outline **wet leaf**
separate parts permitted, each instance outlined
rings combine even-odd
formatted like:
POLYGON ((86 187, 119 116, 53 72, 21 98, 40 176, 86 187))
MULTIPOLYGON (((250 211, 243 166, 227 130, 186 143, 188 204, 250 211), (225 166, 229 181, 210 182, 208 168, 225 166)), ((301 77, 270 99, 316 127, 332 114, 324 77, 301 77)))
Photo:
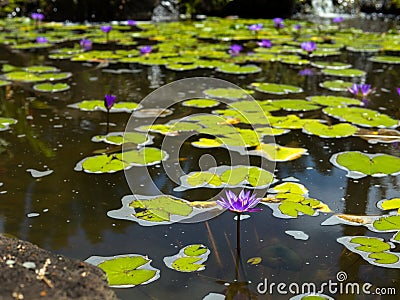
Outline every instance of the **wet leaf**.
POLYGON ((393 216, 385 216, 381 217, 373 222, 373 224, 372 224, 375 229, 381 231, 399 231, 400 229, 400 215, 395 215, 393 216))
POLYGON ((205 269, 205 265, 203 263, 207 261, 210 251, 206 246, 199 244, 189 245, 181 249, 177 255, 164 257, 163 260, 167 267, 175 270, 181 272, 190 272, 201 271, 205 269))
POLYGON ((281 146, 277 144, 271 144, 273 143, 266 144, 262 143, 255 148, 257 149, 247 152, 251 155, 259 155, 265 157, 269 160, 274 161, 278 161, 280 162, 293 160, 298 158, 307 153, 307 149, 281 146))
POLYGON ((223 73, 232 74, 250 74, 257 73, 261 71, 261 68, 255 65, 244 65, 228 64, 224 64, 226 65, 219 66, 216 70, 223 73))
POLYGON ((371 253, 368 257, 375 260, 376 263, 381 264, 394 264, 398 262, 399 261, 399 257, 397 255, 390 253, 384 252, 380 252, 378 253, 371 253))
POLYGON ((369 58, 370 61, 379 63, 392 64, 400 64, 400 57, 398 56, 394 56, 385 55, 381 56, 373 56, 369 58))
POLYGON ((252 83, 251 86, 255 88, 258 91, 264 93, 277 94, 284 95, 282 94, 296 93, 300 93, 303 91, 302 88, 290 85, 277 84, 271 83, 252 83))
POLYGON ((377 205, 380 209, 385 210, 397 210, 399 215, 400 213, 400 198, 393 198, 391 199, 385 199, 378 202, 377 205))
POLYGON ((220 98, 234 100, 243 99, 247 97, 248 97, 248 93, 243 90, 239 89, 231 88, 217 88, 213 89, 208 89, 204 91, 204 94, 210 97, 220 98))
MULTIPOLYGON (((104 106, 104 100, 85 100, 80 102, 69 105, 68 106, 68 107, 75 108, 85 111, 102 111, 106 112, 107 111, 105 107, 104 106)), ((135 110, 140 108, 140 104, 133 102, 116 102, 110 110, 110 112, 126 112, 130 113, 135 110)))
POLYGON ((183 253, 188 256, 199 256, 204 254, 209 250, 204 245, 198 244, 194 244, 196 245, 190 245, 185 247, 183 253))
POLYGON ((329 81, 325 81, 319 84, 319 86, 327 89, 333 91, 348 91, 348 88, 351 88, 353 84, 353 82, 349 82, 341 80, 327 80, 329 81))
POLYGON ((323 106, 336 107, 341 107, 351 105, 362 105, 362 102, 356 99, 352 98, 345 97, 331 96, 313 96, 307 98, 310 102, 316 103, 323 106))
POLYGON ((68 84, 64 83, 50 84, 52 83, 45 83, 43 84, 38 84, 33 86, 33 89, 37 91, 44 92, 49 92, 53 93, 56 92, 60 92, 65 91, 70 89, 70 87, 68 84))
POLYGON ((323 138, 339 138, 351 136, 357 132, 358 128, 350 124, 346 123, 342 123, 329 126, 316 121, 317 122, 310 122, 306 123, 303 127, 303 132, 310 134, 316 135, 323 138))
POLYGON ((249 258, 247 261, 248 264, 253 265, 257 265, 261 263, 262 262, 262 258, 260 257, 251 257, 253 258, 249 258))
POLYGON ((362 77, 366 75, 366 72, 362 70, 357 69, 353 69, 349 68, 350 69, 323 69, 322 72, 325 75, 335 76, 346 77, 362 77))
POLYGON ((183 102, 182 105, 185 106, 201 108, 205 108, 218 106, 221 103, 217 101, 210 99, 191 99, 193 100, 188 100, 183 102))
POLYGON ((355 244, 359 244, 361 246, 357 246, 356 249, 361 251, 368 252, 380 252, 388 250, 391 248, 389 244, 385 242, 378 238, 362 237, 356 237, 350 240, 350 241, 355 244))

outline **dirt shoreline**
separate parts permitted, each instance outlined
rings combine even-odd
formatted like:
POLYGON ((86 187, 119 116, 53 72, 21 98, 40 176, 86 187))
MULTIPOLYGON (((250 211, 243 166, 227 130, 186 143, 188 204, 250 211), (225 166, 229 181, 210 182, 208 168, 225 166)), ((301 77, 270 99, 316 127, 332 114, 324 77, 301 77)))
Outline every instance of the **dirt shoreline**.
POLYGON ((51 299, 55 300, 66 299, 77 299, 84 300, 95 299, 114 300, 118 299, 112 289, 108 286, 105 274, 102 270, 94 266, 81 261, 52 253, 28 242, 0 234, 0 300, 4 300, 27 299, 31 300, 40 299, 51 299))

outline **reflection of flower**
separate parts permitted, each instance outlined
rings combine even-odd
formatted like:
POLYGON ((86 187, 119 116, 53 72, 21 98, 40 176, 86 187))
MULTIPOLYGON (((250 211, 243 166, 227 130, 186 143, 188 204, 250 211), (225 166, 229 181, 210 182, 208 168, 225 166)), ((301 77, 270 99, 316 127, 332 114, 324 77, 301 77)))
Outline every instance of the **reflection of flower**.
POLYGON ((335 19, 334 17, 332 21, 335 23, 340 23, 344 20, 343 17, 335 17, 335 19))
POLYGON ((310 76, 314 75, 314 71, 312 69, 306 68, 302 70, 299 73, 299 75, 304 76, 310 76))
POLYGON ((32 19, 36 21, 40 21, 44 19, 44 15, 40 13, 32 13, 31 16, 32 19))
POLYGON ((309 53, 314 52, 312 51, 316 50, 316 43, 312 41, 305 41, 307 42, 302 42, 301 45, 300 45, 303 50, 308 52, 309 53))
POLYGON ((132 26, 136 26, 136 21, 132 20, 127 20, 127 25, 132 26))
POLYGON ((272 42, 268 39, 264 39, 260 42, 257 42, 258 46, 266 48, 271 48, 272 46, 272 42))
POLYGON ((262 30, 263 26, 263 24, 255 24, 248 26, 248 29, 252 31, 258 31, 262 30))
POLYGON ((106 26, 101 26, 100 28, 103 32, 107 34, 113 29, 112 26, 108 25, 104 25, 106 26))
POLYGON ((277 29, 280 29, 284 27, 283 19, 281 18, 275 18, 273 19, 274 25, 277 29))
POLYGON ((92 49, 92 41, 88 39, 82 39, 80 42, 80 44, 81 48, 87 51, 88 51, 92 49))
POLYGON ((256 198, 256 195, 250 195, 250 191, 246 192, 243 189, 238 196, 231 191, 226 191, 226 198, 220 197, 220 200, 216 201, 219 205, 233 212, 239 213, 248 212, 254 212, 262 210, 260 209, 254 208, 261 200, 261 198, 256 198))
POLYGON ((230 46, 230 48, 229 53, 233 55, 236 55, 240 53, 240 52, 243 48, 242 46, 237 44, 234 44, 230 46))
POLYGON ((48 39, 45 37, 37 37, 36 39, 36 43, 42 43, 40 44, 47 43, 48 43, 48 39))
POLYGON ((152 46, 148 45, 146 46, 144 46, 140 48, 140 53, 143 54, 147 54, 151 52, 152 50, 152 46))
POLYGON ((367 96, 375 90, 373 89, 371 89, 371 85, 369 84, 358 84, 354 83, 351 88, 348 88, 348 91, 354 95, 356 96, 365 97, 367 96))
POLYGON ((105 95, 104 104, 105 108, 109 111, 113 105, 115 101, 116 97, 115 95, 107 94, 105 95))

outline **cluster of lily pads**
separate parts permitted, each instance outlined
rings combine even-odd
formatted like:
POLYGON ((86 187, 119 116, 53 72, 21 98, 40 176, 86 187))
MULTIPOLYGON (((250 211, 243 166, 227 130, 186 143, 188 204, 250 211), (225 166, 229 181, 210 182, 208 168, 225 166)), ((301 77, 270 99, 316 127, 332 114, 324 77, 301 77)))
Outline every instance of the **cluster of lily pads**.
MULTIPOLYGON (((369 60, 376 64, 400 64, 400 56, 384 54, 400 50, 400 36, 395 30, 382 34, 365 32, 354 28, 343 29, 335 22, 325 25, 287 20, 238 20, 209 18, 204 21, 163 23, 131 22, 97 25, 69 25, 41 22, 42 18, 36 16, 32 19, 12 19, 0 20, 0 42, 13 50, 24 51, 47 49, 49 59, 99 63, 100 67, 111 66, 115 63, 149 66, 157 65, 176 72, 201 69, 223 74, 255 76, 262 71, 265 63, 277 63, 294 69, 308 67, 302 75, 320 74, 325 80, 318 85, 331 94, 292 98, 296 94, 304 95, 303 88, 292 84, 289 80, 278 83, 252 78, 251 83, 241 89, 227 89, 210 87, 204 90, 202 98, 188 99, 177 105, 196 110, 210 112, 206 115, 191 115, 155 124, 141 126, 130 132, 113 132, 92 137, 93 142, 123 147, 124 151, 110 149, 84 159, 77 163, 75 170, 94 174, 113 173, 131 168, 154 165, 168 159, 168 152, 152 146, 154 135, 179 136, 190 134, 196 138, 189 146, 202 149, 225 148, 243 155, 260 156, 272 162, 284 163, 308 155, 308 149, 264 141, 269 137, 277 137, 296 130, 325 139, 359 137, 371 143, 392 143, 400 141, 399 121, 387 114, 363 107, 365 102, 358 98, 368 96, 371 90, 353 84, 365 82, 366 71, 355 68, 350 64, 333 60, 344 51, 370 54, 369 60), (107 50, 95 49, 100 44, 125 49, 107 50), (315 112, 316 117, 303 117, 304 112, 315 112), (248 93, 254 95, 258 100, 247 100, 248 93)), ((270 207, 274 216, 280 218, 297 218, 303 215, 311 216, 332 212, 324 202, 310 197, 306 186, 293 182, 280 182, 272 173, 257 166, 230 166, 224 165, 204 171, 194 171, 181 177, 175 192, 196 188, 236 188, 263 189, 275 184, 260 203, 270 207)), ((394 210, 400 209, 399 198, 380 201, 379 207, 392 213, 382 216, 332 215, 323 225, 343 224, 366 227, 374 232, 396 232, 388 243, 380 238, 360 237, 342 237, 337 240, 350 250, 359 254, 371 264, 391 268, 399 268, 399 253, 391 251, 400 240, 400 216, 394 210)), ((159 196, 131 195, 122 198, 122 208, 107 213, 112 218, 131 220, 143 226, 164 225, 194 219, 201 214, 218 215, 222 210, 215 201, 189 201, 168 195, 159 196)), ((87 260, 101 267, 107 274, 111 286, 128 287, 152 282, 160 276, 159 271, 150 265, 151 260, 145 256, 132 254, 109 258, 93 257, 87 260)), ((356 179, 368 176, 398 175, 400 171, 400 158, 387 154, 346 151, 333 154, 329 161, 335 166, 348 172, 347 176, 356 179)), ((52 83, 70 78, 71 74, 50 66, 37 65, 25 67, 3 64, 0 85, 10 85, 14 82, 34 83, 33 89, 39 92, 62 92, 70 88, 67 83, 52 83)), ((191 272, 203 270, 210 251, 207 246, 196 244, 182 248, 176 256, 163 258, 166 266, 178 271, 191 272)), ((142 117, 162 113, 167 115, 173 112, 144 109, 136 101, 126 101, 105 105, 103 100, 89 99, 68 106, 83 111, 127 112, 142 117)), ((4 130, 17 121, 1 117, 0 130, 4 130)))

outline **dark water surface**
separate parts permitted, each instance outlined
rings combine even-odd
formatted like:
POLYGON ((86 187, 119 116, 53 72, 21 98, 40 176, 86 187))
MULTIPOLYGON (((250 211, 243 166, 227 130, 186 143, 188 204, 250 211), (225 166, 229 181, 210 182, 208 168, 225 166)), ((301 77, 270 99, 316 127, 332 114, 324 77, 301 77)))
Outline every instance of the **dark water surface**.
MULTIPOLYGON (((8 87, 0 87, 0 116, 16 118, 19 122, 9 130, 0 133, 1 143, 7 145, 0 148, 0 180, 3 184, 0 188, 0 231, 29 241, 54 252, 84 260, 92 255, 108 256, 130 253, 149 255, 153 266, 161 270, 161 278, 151 284, 129 289, 115 289, 121 299, 201 299, 211 292, 222 293, 228 288, 217 280, 229 282, 235 278, 234 252, 236 240, 234 216, 227 212, 206 222, 191 224, 176 224, 165 226, 143 227, 133 222, 108 218, 106 213, 121 206, 121 197, 131 193, 123 172, 111 174, 97 175, 74 171, 75 164, 95 150, 105 146, 90 141, 94 135, 105 133, 105 114, 101 112, 83 112, 66 106, 84 99, 102 99, 107 92, 117 95, 117 99, 139 102, 150 92, 162 85, 175 80, 196 76, 217 77, 244 87, 254 81, 283 83, 301 86, 305 91, 290 98, 303 98, 307 96, 327 94, 349 96, 347 92, 340 93, 324 90, 317 85, 330 77, 318 73, 311 77, 298 76, 299 68, 276 63, 262 63, 262 74, 241 76, 226 75, 208 70, 174 72, 158 66, 110 65, 111 69, 130 68, 135 73, 111 74, 92 66, 66 61, 48 60, 46 50, 30 51, 14 51, 0 45, 0 60, 16 66, 51 65, 74 74, 67 82, 72 85, 69 91, 52 94, 35 92, 30 84, 14 84, 8 87), (197 273, 179 273, 167 268, 162 261, 163 257, 175 254, 181 247, 194 243, 203 243, 212 249, 205 271, 197 273), (26 170, 31 168, 41 170, 52 169, 55 173, 39 179, 33 178, 26 170), (26 214, 37 212, 40 216, 29 218, 26 214)), ((313 282, 318 283, 336 279, 337 272, 344 271, 352 282, 369 282, 378 287, 395 287, 400 294, 400 271, 371 265, 336 242, 336 238, 346 235, 366 235, 390 238, 392 234, 375 234, 362 227, 341 225, 325 226, 319 225, 331 215, 322 213, 316 217, 301 216, 297 219, 281 219, 273 217, 269 208, 263 206, 263 212, 253 214, 249 220, 242 222, 242 254, 246 279, 252 281, 247 287, 257 296, 256 286, 266 278, 274 282, 313 282), (248 258, 260 255, 266 249, 275 249, 277 253, 297 252, 294 262, 286 263, 276 254, 271 256, 271 261, 257 267, 245 264, 248 258), (311 237, 306 241, 296 240, 285 234, 285 230, 302 230, 311 237)), ((383 214, 374 204, 380 200, 400 196, 400 176, 370 177, 354 180, 346 177, 345 172, 329 164, 330 155, 341 151, 356 150, 400 156, 400 148, 396 145, 386 144, 371 145, 359 138, 325 139, 304 134, 299 130, 293 130, 288 134, 276 137, 277 143, 307 148, 310 154, 293 161, 277 164, 277 178, 293 176, 308 188, 310 196, 326 203, 336 213, 368 215, 383 214)), ((349 62, 355 67, 369 72, 364 80, 378 89, 370 98, 370 108, 381 109, 390 116, 400 119, 400 98, 394 89, 400 84, 400 67, 372 63, 366 59, 373 54, 344 52, 341 56, 326 60, 349 62)), ((150 166, 149 171, 161 191, 190 200, 204 200, 216 195, 216 190, 196 189, 181 193, 173 193, 174 183, 168 180, 161 166, 150 166)), ((188 158, 185 162, 190 171, 198 170, 197 158, 208 151, 189 147, 181 153, 188 158)), ((124 131, 129 118, 129 113, 111 114, 112 131, 124 131)), ((399 299, 395 297, 374 296, 336 295, 334 299, 399 299)), ((176 106, 174 114, 166 119, 174 119, 198 110, 176 106)), ((152 194, 138 171, 138 194, 152 194)), ((289 295, 258 295, 258 299, 290 299, 289 295)), ((212 155, 219 161, 226 161, 226 151, 213 150, 212 155)), ((270 95, 255 94, 256 99, 278 98, 270 95)), ((156 148, 163 139, 160 135, 154 133, 156 148)))

